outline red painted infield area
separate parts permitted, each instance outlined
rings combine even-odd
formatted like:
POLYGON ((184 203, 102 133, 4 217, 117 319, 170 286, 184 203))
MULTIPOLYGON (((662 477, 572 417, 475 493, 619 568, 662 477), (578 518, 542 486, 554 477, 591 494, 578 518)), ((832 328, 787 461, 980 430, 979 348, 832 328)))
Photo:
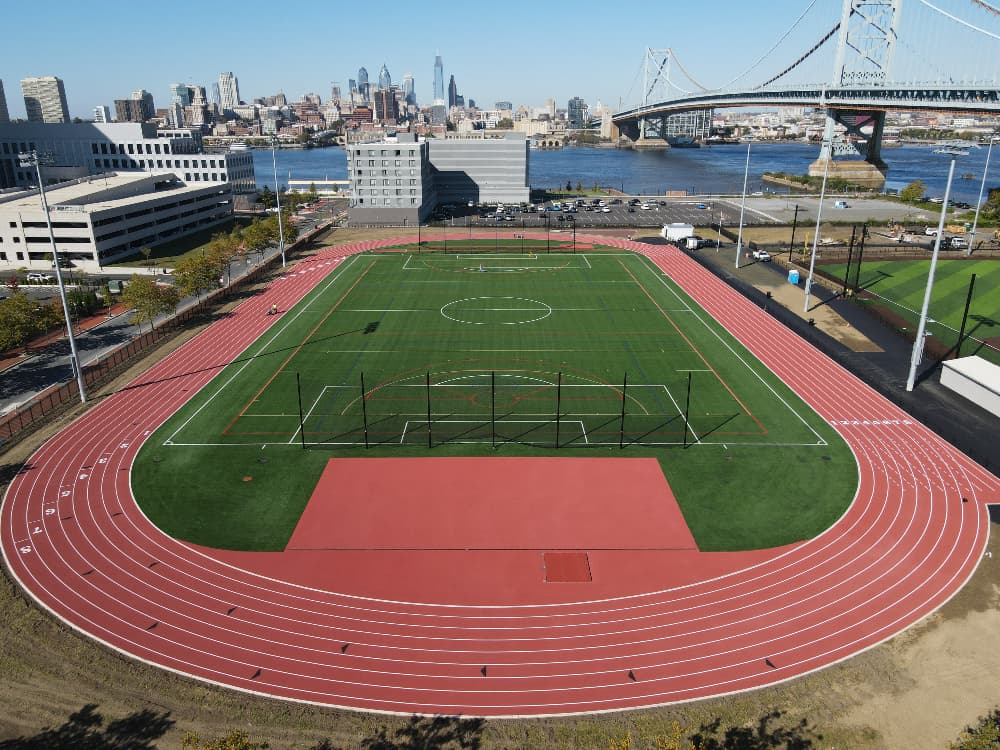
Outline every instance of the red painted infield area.
POLYGON ((651 458, 347 458, 330 460, 286 549, 291 550, 322 549, 444 550, 465 549, 492 550, 518 549, 583 550, 696 549, 696 545, 657 461, 651 458))

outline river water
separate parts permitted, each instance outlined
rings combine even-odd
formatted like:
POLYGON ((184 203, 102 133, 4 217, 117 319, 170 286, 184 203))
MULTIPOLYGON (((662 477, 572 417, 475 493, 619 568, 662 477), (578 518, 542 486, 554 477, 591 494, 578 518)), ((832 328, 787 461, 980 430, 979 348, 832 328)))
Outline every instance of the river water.
MULTIPOLYGON (((532 188, 564 188, 567 182, 590 189, 594 184, 622 189, 629 194, 661 194, 668 190, 685 190, 693 194, 741 194, 747 154, 747 145, 733 145, 645 152, 611 148, 572 147, 550 151, 532 150, 529 155, 529 183, 532 188)), ((951 157, 936 153, 931 146, 902 146, 882 150, 888 167, 886 188, 900 189, 916 179, 924 180, 928 197, 943 197, 951 157)), ((809 165, 818 156, 818 146, 799 143, 756 143, 751 146, 748 191, 783 191, 760 181, 764 172, 806 173, 809 165)), ((278 178, 283 185, 290 179, 305 180, 347 179, 346 155, 341 147, 306 150, 279 150, 276 155, 278 178)), ((951 199, 975 204, 978 196, 987 154, 987 148, 978 148, 957 159, 951 199)), ((270 150, 254 150, 253 155, 257 184, 274 190, 274 173, 270 150)), ((999 154, 991 157, 987 188, 1000 185, 1000 175, 995 176, 999 154)))

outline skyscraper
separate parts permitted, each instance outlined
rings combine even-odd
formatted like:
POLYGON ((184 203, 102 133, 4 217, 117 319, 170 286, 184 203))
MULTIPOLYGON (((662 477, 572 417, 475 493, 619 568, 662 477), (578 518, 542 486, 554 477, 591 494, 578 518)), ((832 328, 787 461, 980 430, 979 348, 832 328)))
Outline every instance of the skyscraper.
POLYGON ((384 90, 391 88, 392 83, 390 74, 384 62, 379 72, 378 81, 378 88, 384 90))
POLYGON ((433 87, 433 94, 434 104, 445 104, 445 99, 443 72, 443 67, 442 60, 440 55, 436 55, 434 64, 433 87))
POLYGON ((172 103, 176 103, 183 107, 191 105, 192 89, 189 85, 178 83, 174 83, 169 85, 172 103))
POLYGON ((367 101, 369 94, 369 82, 368 73, 365 67, 360 67, 358 73, 357 88, 358 92, 363 100, 367 101))
POLYGON ((108 123, 112 122, 109 107, 106 105, 99 105, 94 108, 94 123, 108 123))
POLYGON ((410 105, 416 105, 416 101, 413 75, 408 72, 403 76, 402 90, 405 104, 410 105))
POLYGON ((457 105, 457 87, 454 76, 451 74, 448 87, 448 97, 447 102, 449 108, 457 105))
POLYGON ((57 123, 69 123, 70 119, 64 85, 61 79, 51 76, 22 79, 21 84, 27 115, 29 122, 57 123))
POLYGON ((220 106, 223 112, 232 112, 235 107, 239 105, 240 101, 238 85, 238 81, 232 72, 224 72, 219 74, 219 80, 220 106))
POLYGON ((567 124, 569 128, 576 129, 584 128, 586 124, 587 114, 587 104, 582 98, 574 97, 569 100, 567 110, 567 124))
POLYGON ((0 80, 0 124, 9 123, 9 114, 6 100, 4 92, 2 80, 0 80))

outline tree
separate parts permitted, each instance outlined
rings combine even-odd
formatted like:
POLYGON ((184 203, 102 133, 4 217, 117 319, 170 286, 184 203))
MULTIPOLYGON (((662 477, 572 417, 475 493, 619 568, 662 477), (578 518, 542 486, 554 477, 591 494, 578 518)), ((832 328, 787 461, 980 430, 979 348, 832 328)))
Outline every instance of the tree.
POLYGON ((173 286, 158 284, 147 275, 134 275, 122 292, 121 301, 127 306, 134 311, 133 321, 141 328, 142 323, 149 321, 152 331, 154 327, 153 320, 158 314, 171 312, 176 309, 179 299, 179 294, 173 286))
POLYGON ((257 253, 262 256, 265 249, 273 243, 277 239, 276 224, 272 232, 268 221, 255 218, 251 223, 242 230, 241 235, 243 245, 248 253, 257 253))
POLYGON ((583 191, 583 187, 581 182, 578 181, 576 185, 576 190, 578 193, 583 191))
POLYGON ((314 201, 318 198, 318 194, 315 182, 311 182, 309 187, 308 196, 310 201, 314 201))
POLYGON ((1000 709, 994 709, 988 716, 981 718, 977 726, 966 728, 957 742, 949 743, 949 750, 995 750, 1000 747, 1000 709))
POLYGON ((177 286, 181 293, 201 296, 204 292, 218 287, 218 280, 224 268, 219 266, 216 260, 206 252, 189 254, 181 258, 176 265, 174 271, 177 286))
POLYGON ((514 125, 512 119, 508 117, 504 117, 499 120, 496 124, 496 129, 507 130, 513 129, 514 125))
POLYGON ((570 180, 567 180, 566 187, 566 192, 571 192, 572 190, 572 184, 570 180))
POLYGON ((906 202, 913 202, 921 200, 923 198, 925 191, 925 185, 921 180, 916 179, 904 188, 899 195, 902 200, 906 202))
POLYGON ((24 292, 16 291, 10 298, 0 302, 0 351, 15 349, 24 346, 27 352, 27 345, 33 337, 43 330, 39 324, 39 304, 28 297, 24 292))
POLYGON ((144 257, 147 268, 150 266, 150 258, 153 250, 149 247, 143 247, 140 251, 144 257))
POLYGON ((266 186, 264 186, 258 195, 259 202, 267 209, 273 208, 275 205, 275 194, 266 186))

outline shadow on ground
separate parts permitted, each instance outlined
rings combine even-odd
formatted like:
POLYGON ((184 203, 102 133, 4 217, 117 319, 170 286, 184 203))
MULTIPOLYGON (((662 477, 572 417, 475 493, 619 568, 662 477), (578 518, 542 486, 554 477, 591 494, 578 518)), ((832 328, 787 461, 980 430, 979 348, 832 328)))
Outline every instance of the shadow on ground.
POLYGON ((156 750, 156 741, 175 725, 168 712, 161 713, 145 710, 133 713, 121 719, 109 721, 105 726, 104 716, 97 712, 97 704, 87 704, 73 714, 61 725, 55 728, 45 728, 35 735, 0 742, 0 750, 156 750))

